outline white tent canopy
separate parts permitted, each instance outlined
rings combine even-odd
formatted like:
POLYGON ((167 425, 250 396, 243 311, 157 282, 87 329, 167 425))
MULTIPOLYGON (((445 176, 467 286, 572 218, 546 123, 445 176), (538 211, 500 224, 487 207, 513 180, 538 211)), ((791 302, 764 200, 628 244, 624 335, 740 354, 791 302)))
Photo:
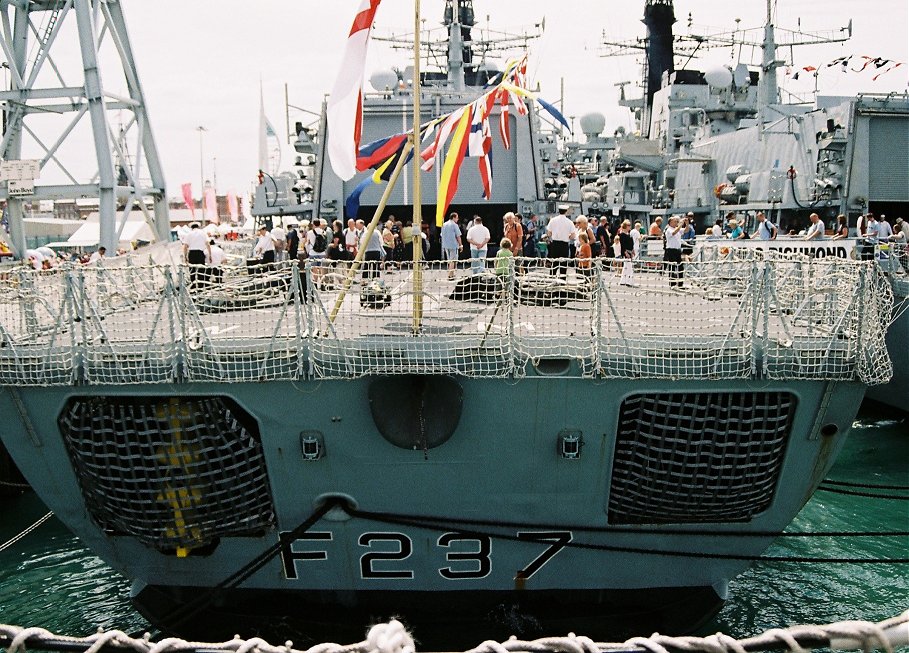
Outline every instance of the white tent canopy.
MULTIPOLYGON (((153 242, 155 237, 150 227, 145 221, 143 216, 139 214, 130 218, 123 227, 117 246, 122 248, 129 249, 131 243, 135 241, 153 242)), ((90 213, 85 222, 79 228, 65 243, 70 246, 81 247, 96 247, 100 242, 100 226, 98 213, 90 213)))

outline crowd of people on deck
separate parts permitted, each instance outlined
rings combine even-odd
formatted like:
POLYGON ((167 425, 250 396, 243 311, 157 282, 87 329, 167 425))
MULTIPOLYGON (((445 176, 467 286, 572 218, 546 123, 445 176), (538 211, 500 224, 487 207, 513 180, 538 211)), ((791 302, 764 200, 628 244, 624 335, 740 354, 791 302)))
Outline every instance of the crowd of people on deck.
MULTIPOLYGON (((593 258, 611 258, 616 270, 622 269, 622 284, 633 285, 633 265, 625 264, 647 255, 655 240, 661 243, 663 264, 670 272, 671 287, 681 286, 681 271, 693 252, 696 235, 694 214, 654 218, 646 227, 639 221, 611 220, 606 216, 572 216, 572 206, 562 204, 554 216, 504 214, 500 226, 478 216, 464 219, 456 212, 451 212, 440 230, 424 221, 416 233, 411 220, 401 220, 392 215, 378 224, 367 240, 367 224, 363 219, 333 220, 315 219, 260 227, 249 263, 268 264, 285 260, 325 261, 325 268, 337 262, 353 261, 362 250, 364 278, 376 278, 381 270, 412 261, 414 240, 421 244, 423 259, 447 262, 448 278, 454 278, 459 261, 468 261, 472 274, 509 269, 503 259, 510 257, 550 259, 546 265, 553 275, 565 277, 571 260, 576 259, 572 266, 583 276, 591 275, 593 258)), ((859 237, 859 257, 871 260, 882 245, 895 245, 892 250, 904 269, 909 270, 905 247, 909 240, 909 222, 900 217, 891 225, 885 215, 863 214, 851 230, 845 216, 840 214, 829 228, 817 213, 810 214, 808 226, 800 231, 787 224, 785 228, 773 223, 763 212, 757 212, 751 221, 752 229, 732 211, 705 228, 706 240, 776 240, 780 235, 812 241, 859 237)), ((185 263, 218 269, 226 259, 225 253, 211 234, 195 223, 180 233, 185 263)), ((35 269, 51 269, 66 261, 91 264, 111 255, 102 247, 94 252, 59 255, 48 247, 28 251, 28 264, 35 269)), ((127 253, 119 249, 114 255, 127 253)))
MULTIPOLYGON (((410 220, 399 220, 392 215, 378 224, 367 240, 367 223, 361 219, 336 220, 331 223, 318 219, 268 228, 260 227, 253 255, 256 262, 266 265, 277 261, 310 259, 323 262, 319 267, 328 267, 338 262, 353 261, 362 250, 363 278, 376 278, 381 270, 397 266, 413 259, 413 242, 419 241, 424 260, 447 262, 448 279, 454 278, 460 260, 476 275, 489 271, 501 273, 509 267, 503 259, 514 257, 550 259, 546 266, 553 275, 566 278, 570 260, 580 276, 591 276, 593 259, 610 258, 617 272, 621 270, 621 285, 634 285, 634 260, 646 255, 656 240, 662 246, 650 254, 662 255, 663 267, 669 272, 670 288, 681 288, 684 265, 692 255, 697 234, 694 214, 654 218, 646 228, 639 220, 633 224, 628 219, 611 221, 605 216, 572 216, 572 206, 562 204, 552 217, 530 214, 523 218, 513 212, 506 212, 499 226, 477 215, 465 220, 456 212, 450 213, 440 230, 423 221, 417 233, 410 220)), ((811 213, 809 225, 799 233, 792 229, 783 230, 762 212, 755 213, 750 226, 733 211, 706 227, 704 234, 707 240, 776 240, 780 235, 808 240, 840 239, 850 235, 845 216, 839 216, 835 227, 829 231, 817 213, 811 213)), ((909 238, 909 223, 899 218, 892 228, 884 216, 861 216, 855 234, 868 242, 906 242, 909 238)), ((213 265, 200 236, 194 259, 213 265)))

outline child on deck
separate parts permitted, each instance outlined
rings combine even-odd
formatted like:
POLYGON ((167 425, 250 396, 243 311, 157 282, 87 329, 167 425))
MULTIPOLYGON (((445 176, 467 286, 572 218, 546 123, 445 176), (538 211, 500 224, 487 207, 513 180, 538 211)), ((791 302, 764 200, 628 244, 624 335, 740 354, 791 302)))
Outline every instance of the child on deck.
POLYGON ((622 264, 622 254, 621 249, 620 238, 618 234, 614 237, 612 246, 614 259, 613 264, 613 268, 616 273, 620 271, 622 264))
POLYGON ((500 247, 496 255, 495 262, 495 274, 498 276, 505 276, 509 274, 511 267, 509 259, 513 258, 512 243, 509 238, 503 238, 500 243, 500 247))
POLYGON ((592 250, 590 243, 590 237, 588 233, 582 231, 578 235, 579 247, 578 245, 576 257, 578 261, 577 265, 578 271, 584 278, 587 283, 590 283, 593 277, 593 269, 591 268, 592 250))

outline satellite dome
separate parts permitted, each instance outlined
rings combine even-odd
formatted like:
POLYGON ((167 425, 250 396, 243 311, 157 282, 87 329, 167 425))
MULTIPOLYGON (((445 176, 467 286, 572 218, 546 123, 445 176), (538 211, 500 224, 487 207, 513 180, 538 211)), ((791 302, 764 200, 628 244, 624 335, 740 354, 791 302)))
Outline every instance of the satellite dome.
POLYGON ((374 90, 378 92, 383 92, 387 90, 391 90, 397 87, 398 79, 398 75, 392 70, 377 70, 370 76, 369 81, 374 90))
POLYGON ((737 87, 742 88, 750 85, 750 75, 747 66, 742 63, 737 65, 733 75, 733 79, 737 87))
POLYGON ((596 112, 583 115, 580 119, 580 126, 583 133, 588 136, 596 136, 603 132, 606 122, 605 116, 603 114, 596 112))
POLYGON ((707 71, 704 75, 704 78, 711 87, 718 88, 727 88, 733 83, 733 75, 729 68, 724 66, 720 66, 707 71))

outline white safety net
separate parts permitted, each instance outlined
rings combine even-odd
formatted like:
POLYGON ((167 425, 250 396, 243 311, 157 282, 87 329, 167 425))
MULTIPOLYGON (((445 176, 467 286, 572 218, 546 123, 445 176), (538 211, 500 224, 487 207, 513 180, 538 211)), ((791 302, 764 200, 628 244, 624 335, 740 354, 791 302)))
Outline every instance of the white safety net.
POLYGON ((185 345, 186 376, 189 381, 259 381, 300 378, 303 374, 304 344, 308 335, 308 324, 303 312, 302 284, 297 263, 283 262, 274 264, 225 267, 219 269, 201 268, 194 271, 184 267, 180 272, 179 308, 182 315, 181 337, 185 345))
POLYGON ((126 265, 60 268, 45 272, 20 269, 6 275, 0 288, 0 382, 7 384, 115 384, 209 381, 222 382, 312 378, 355 378, 369 375, 442 374, 475 377, 517 377, 528 374, 616 378, 750 378, 885 381, 893 374, 884 341, 893 299, 887 275, 875 261, 861 262, 733 249, 677 263, 596 259, 589 263, 506 257, 498 260, 424 263, 416 271, 413 264, 368 263, 354 270, 348 262, 316 261, 210 267, 178 265, 126 265))
POLYGON ((416 276, 413 264, 389 265, 371 261, 358 270, 351 270, 349 264, 311 265, 308 273, 314 300, 310 309, 313 323, 310 341, 313 372, 319 378, 357 377, 372 374, 405 374, 418 373, 478 376, 505 376, 511 372, 513 363, 509 320, 511 312, 510 284, 506 276, 486 272, 475 275, 449 271, 447 263, 425 262, 416 276))
POLYGON ((892 366, 887 355, 884 337, 892 303, 892 291, 879 267, 836 258, 811 258, 799 255, 778 255, 770 251, 764 271, 764 371, 768 377, 776 379, 859 379, 868 384, 884 383, 892 374, 892 366))
POLYGON ((80 344, 85 380, 90 383, 105 384, 126 384, 170 381, 177 377, 177 312, 174 305, 175 290, 172 269, 164 267, 147 266, 97 267, 91 266, 71 276, 77 301, 75 315, 77 340, 80 344))
POLYGON ((62 270, 36 270, 21 268, 6 272, 0 278, 0 383, 11 385, 25 384, 36 385, 70 384, 75 380, 76 352, 73 329, 73 307, 75 299, 66 272, 62 270))

